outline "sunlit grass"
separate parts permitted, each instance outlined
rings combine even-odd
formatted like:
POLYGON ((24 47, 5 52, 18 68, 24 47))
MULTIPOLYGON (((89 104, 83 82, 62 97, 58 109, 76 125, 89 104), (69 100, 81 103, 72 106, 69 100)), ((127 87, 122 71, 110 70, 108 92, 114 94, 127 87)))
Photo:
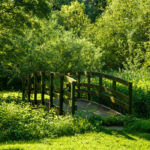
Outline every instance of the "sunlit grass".
POLYGON ((107 133, 103 132, 95 133, 95 132, 83 134, 78 134, 74 136, 57 138, 53 139, 44 139, 39 141, 23 142, 8 142, 1 144, 0 145, 0 149, 12 149, 31 150, 53 150, 51 149, 58 150, 148 150, 150 146, 150 134, 140 134, 138 133, 130 134, 123 132, 112 131, 107 133))
MULTIPOLYGON (((1 97, 5 99, 9 97, 16 98, 22 98, 22 92, 18 91, 0 91, 0 97, 1 97)), ((37 100, 41 100, 41 95, 39 92, 37 95, 37 100)), ((44 98, 46 99, 50 99, 50 96, 45 94, 44 98)), ((31 94, 31 100, 34 100, 34 94, 31 94)))
POLYGON ((0 91, 0 97, 6 98, 10 97, 19 98, 17 97, 22 97, 22 93, 18 91, 0 91))

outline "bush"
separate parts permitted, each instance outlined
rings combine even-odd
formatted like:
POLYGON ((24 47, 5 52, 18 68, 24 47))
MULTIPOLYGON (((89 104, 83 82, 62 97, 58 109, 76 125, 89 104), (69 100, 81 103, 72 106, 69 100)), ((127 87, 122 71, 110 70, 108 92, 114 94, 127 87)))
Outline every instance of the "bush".
POLYGON ((44 109, 32 109, 31 106, 25 103, 15 104, 14 102, 10 103, 2 102, 0 105, 0 130, 1 132, 0 137, 0 141, 17 140, 28 140, 46 138, 51 138, 58 137, 66 135, 71 135, 88 132, 89 131, 103 131, 103 129, 102 125, 105 126, 110 126, 115 125, 124 126, 126 131, 132 132, 131 131, 149 132, 150 130, 150 120, 140 119, 136 118, 132 116, 117 116, 106 118, 105 118, 98 116, 92 116, 84 118, 82 115, 82 117, 78 116, 73 117, 69 116, 53 116, 53 114, 43 110, 44 109))
POLYGON ((147 119, 141 119, 129 116, 127 117, 125 117, 124 120, 125 126, 125 130, 127 131, 138 132, 136 131, 141 132, 150 132, 150 119, 145 120, 147 119))
POLYGON ((9 96, 9 95, 6 97, 4 97, 0 95, 0 105, 4 102, 8 103, 15 102, 13 103, 18 104, 22 102, 22 98, 19 96, 15 97, 17 96, 9 96))
POLYGON ((72 135, 76 133, 85 133, 83 132, 94 130, 94 128, 91 123, 90 123, 86 120, 79 117, 73 118, 75 117, 67 116, 63 117, 59 116, 53 117, 50 113, 46 112, 45 113, 43 109, 33 109, 27 104, 15 104, 14 102, 10 103, 7 103, 3 102, 0 106, 0 129, 1 133, 0 137, 0 141, 11 140, 29 140, 42 138, 47 137, 56 137, 66 135, 72 135))

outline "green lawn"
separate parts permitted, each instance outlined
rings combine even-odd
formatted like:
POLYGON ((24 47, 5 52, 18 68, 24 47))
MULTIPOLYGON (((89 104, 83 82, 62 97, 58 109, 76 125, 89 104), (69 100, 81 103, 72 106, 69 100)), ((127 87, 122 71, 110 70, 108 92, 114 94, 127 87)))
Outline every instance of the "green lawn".
POLYGON ((122 132, 112 131, 103 133, 105 132, 94 133, 78 134, 74 136, 68 137, 63 137, 55 139, 44 139, 39 141, 33 142, 11 142, 0 144, 0 149, 7 150, 53 150, 51 149, 58 150, 149 150, 150 146, 150 134, 146 133, 141 133, 129 134, 125 132, 122 132))

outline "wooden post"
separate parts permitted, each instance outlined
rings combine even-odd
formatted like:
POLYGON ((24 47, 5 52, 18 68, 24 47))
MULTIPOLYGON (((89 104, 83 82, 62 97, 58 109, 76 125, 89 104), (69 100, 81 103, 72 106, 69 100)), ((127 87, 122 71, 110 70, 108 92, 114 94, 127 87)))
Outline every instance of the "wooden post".
POLYGON ((103 85, 102 80, 102 76, 100 74, 99 79, 99 103, 102 103, 102 99, 101 95, 102 89, 102 83, 103 85))
POLYGON ((42 104, 44 105, 45 104, 44 100, 45 88, 45 73, 43 71, 41 74, 41 96, 42 104))
POLYGON ((88 84, 88 88, 87 86, 88 92, 88 100, 90 101, 91 100, 90 87, 91 77, 90 79, 90 75, 89 72, 87 76, 88 84))
POLYGON ((80 93, 80 87, 81 77, 80 73, 77 74, 78 82, 78 98, 79 100, 81 96, 80 93))
POLYGON ((30 96, 31 94, 31 75, 29 73, 28 78, 28 101, 31 102, 30 96))
POLYGON ((53 84, 54 76, 52 72, 50 75, 50 107, 51 107, 55 106, 53 104, 53 97, 54 85, 53 84))
POLYGON ((132 84, 133 83, 129 82, 128 91, 129 89, 128 93, 129 91, 128 95, 129 93, 129 112, 131 115, 132 111, 132 84))
POLYGON ((26 82, 25 76, 22 81, 22 99, 24 102, 25 98, 25 80, 26 82))
POLYGON ((64 80, 64 76, 60 76, 60 93, 59 106, 59 115, 63 115, 63 99, 64 101, 63 96, 63 86, 64 80))
MULTIPOLYGON (((113 80, 113 87, 112 85, 113 94, 116 90, 116 82, 117 81, 113 80)), ((113 95, 114 97, 114 94, 113 95)))
POLYGON ((34 75, 34 103, 37 104, 37 76, 35 72, 34 75))
POLYGON ((76 108, 75 105, 75 86, 76 82, 72 82, 71 85, 71 114, 74 115, 75 113, 76 108))

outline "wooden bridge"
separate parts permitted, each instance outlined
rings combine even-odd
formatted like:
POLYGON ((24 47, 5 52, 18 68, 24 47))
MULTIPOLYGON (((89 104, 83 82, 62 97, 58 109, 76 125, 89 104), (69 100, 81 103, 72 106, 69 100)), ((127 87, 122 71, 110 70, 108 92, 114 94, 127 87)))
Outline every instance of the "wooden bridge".
POLYGON ((95 108, 99 111, 103 113, 104 116, 108 111, 113 113, 113 110, 106 107, 102 104, 106 101, 115 105, 120 108, 123 112, 132 113, 132 83, 116 77, 102 73, 96 72, 80 72, 64 74, 52 72, 42 72, 38 73, 33 73, 29 75, 24 76, 22 84, 22 96, 23 100, 27 98, 29 102, 32 102, 32 104, 37 105, 40 103, 43 105, 47 105, 49 109, 55 105, 55 101, 58 100, 59 115, 63 115, 65 107, 68 106, 72 115, 76 113, 74 112, 79 109, 80 110, 84 108, 86 103, 87 104, 91 105, 91 108, 95 108), (117 90, 117 84, 124 86, 128 89, 128 92, 125 94, 117 90), (40 102, 37 96, 39 93, 41 95, 40 102), (97 103, 93 102, 93 98, 97 100, 97 103), (49 99, 45 98, 46 95, 49 95, 49 99), (31 98, 31 95, 34 95, 33 101, 31 98), (108 89, 107 84, 110 84, 108 89))

